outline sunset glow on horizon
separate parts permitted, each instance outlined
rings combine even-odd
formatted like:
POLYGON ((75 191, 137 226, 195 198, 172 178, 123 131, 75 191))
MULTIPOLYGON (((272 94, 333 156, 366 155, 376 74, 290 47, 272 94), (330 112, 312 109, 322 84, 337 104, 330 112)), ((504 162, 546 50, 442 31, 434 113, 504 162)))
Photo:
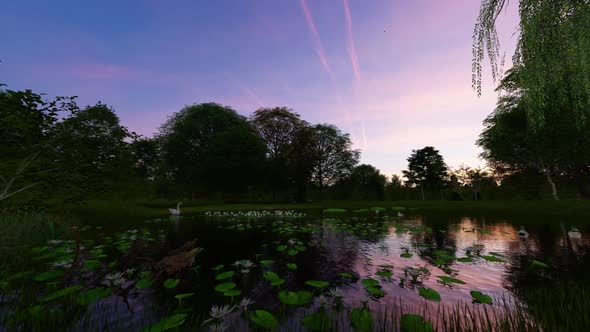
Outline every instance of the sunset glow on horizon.
MULTIPOLYGON (((407 165, 406 159, 412 150, 431 145, 439 149, 449 166, 456 167, 463 163, 473 166, 484 166, 475 143, 482 128, 482 121, 494 108, 497 96, 490 78, 484 82, 483 96, 478 97, 471 87, 471 51, 473 27, 479 11, 480 0, 426 1, 377 0, 369 2, 360 0, 220 1, 201 2, 189 1, 165 2, 152 0, 137 2, 104 1, 90 4, 71 1, 45 2, 23 0, 6 3, 0 15, 0 28, 8 33, 7 42, 0 52, 0 83, 7 84, 9 89, 29 89, 52 96, 77 95, 81 105, 103 102, 114 108, 125 126, 142 135, 151 136, 166 119, 185 105, 211 101, 230 106, 246 117, 260 107, 287 106, 311 123, 331 123, 350 133, 356 148, 362 149, 361 162, 373 165, 386 175, 399 174, 407 165)), ((517 15, 515 7, 500 16, 498 26, 507 67, 516 41, 517 15)))

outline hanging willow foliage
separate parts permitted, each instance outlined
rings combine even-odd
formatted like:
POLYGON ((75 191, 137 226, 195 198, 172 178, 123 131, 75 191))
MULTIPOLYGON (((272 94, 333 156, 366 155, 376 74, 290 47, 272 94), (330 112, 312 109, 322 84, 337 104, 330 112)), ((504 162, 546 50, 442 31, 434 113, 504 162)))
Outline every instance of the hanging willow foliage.
MULTIPOLYGON (((579 129, 590 117, 590 0, 519 0, 519 33, 516 51, 513 57, 513 66, 520 66, 520 81, 523 92, 531 131, 544 126, 549 112, 571 112, 579 129)), ((482 63, 486 54, 490 61, 493 81, 500 76, 498 61, 500 45, 495 25, 498 17, 508 4, 508 0, 482 0, 479 16, 474 27, 473 44, 472 84, 478 95, 481 95, 482 75, 482 63)))

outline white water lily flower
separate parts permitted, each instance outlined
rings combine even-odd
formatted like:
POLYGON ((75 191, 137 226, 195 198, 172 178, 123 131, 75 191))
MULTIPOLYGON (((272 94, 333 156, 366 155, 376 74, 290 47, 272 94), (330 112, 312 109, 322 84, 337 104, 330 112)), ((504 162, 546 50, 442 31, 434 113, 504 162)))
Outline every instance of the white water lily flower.
POLYGON ((135 271, 135 269, 134 268, 130 268, 124 271, 126 272, 123 273, 130 275, 134 273, 135 271))
POLYGON ((234 307, 230 307, 229 305, 219 306, 213 305, 209 313, 212 318, 217 319, 221 319, 233 311, 234 307))
POLYGON ((329 304, 331 303, 329 298, 325 297, 324 295, 320 295, 314 299, 315 303, 320 306, 324 306, 329 304))
POLYGON ((248 269, 254 266, 254 263, 252 261, 248 260, 244 260, 240 261, 240 262, 242 266, 243 267, 247 269, 248 269))
POLYGON ((344 295, 342 289, 340 288, 331 288, 328 293, 331 297, 336 298, 343 298, 344 295))
POLYGON ((63 268, 67 268, 71 267, 72 263, 71 261, 60 261, 52 264, 53 267, 57 268, 61 267, 63 268))
POLYGON ((252 299, 245 297, 243 298, 242 298, 238 305, 240 307, 243 309, 245 309, 250 305, 254 303, 254 301, 252 299))
POLYGON ((248 269, 243 269, 239 271, 241 272, 239 273, 246 274, 247 274, 251 271, 248 269))
POLYGON ((105 275, 105 281, 104 279, 103 284, 110 286, 120 286, 126 282, 126 280, 123 276, 123 273, 119 272, 115 273, 105 275))

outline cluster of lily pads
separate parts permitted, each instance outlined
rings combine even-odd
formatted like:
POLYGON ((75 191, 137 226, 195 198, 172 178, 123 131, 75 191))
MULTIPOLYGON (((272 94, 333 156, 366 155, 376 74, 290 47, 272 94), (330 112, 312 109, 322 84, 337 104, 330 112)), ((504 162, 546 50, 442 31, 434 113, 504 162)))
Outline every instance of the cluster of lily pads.
POLYGON ((294 218, 305 217, 306 215, 305 213, 291 210, 275 210, 271 211, 265 210, 254 210, 250 211, 209 211, 205 212, 205 216, 212 217, 222 217, 226 218, 229 217, 236 218, 240 217, 247 218, 266 218, 270 217, 281 218, 294 218))

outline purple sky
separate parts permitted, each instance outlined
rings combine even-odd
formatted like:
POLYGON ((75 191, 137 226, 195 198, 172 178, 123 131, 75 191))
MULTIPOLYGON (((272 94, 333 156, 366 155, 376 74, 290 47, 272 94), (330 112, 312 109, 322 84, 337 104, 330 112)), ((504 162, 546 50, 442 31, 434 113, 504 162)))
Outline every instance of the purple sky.
MULTIPOLYGON (((51 95, 78 95, 81 104, 107 103, 117 111, 124 125, 141 134, 151 136, 168 116, 188 104, 212 101, 231 106, 245 116, 261 106, 289 106, 311 123, 326 122, 334 124, 351 134, 356 147, 362 149, 362 162, 374 165, 386 174, 398 173, 407 166, 406 159, 412 149, 432 145, 439 149, 450 166, 484 164, 476 157, 480 150, 473 144, 482 128, 482 120, 493 110, 496 98, 491 81, 486 79, 483 97, 478 98, 471 88, 471 38, 480 3, 476 0, 327 0, 103 1, 19 1, 6 1, 0 14, 0 28, 4 37, 0 54, 0 81, 13 89, 28 88, 51 95)), ((517 13, 510 7, 498 23, 508 63, 516 37, 517 13)))

